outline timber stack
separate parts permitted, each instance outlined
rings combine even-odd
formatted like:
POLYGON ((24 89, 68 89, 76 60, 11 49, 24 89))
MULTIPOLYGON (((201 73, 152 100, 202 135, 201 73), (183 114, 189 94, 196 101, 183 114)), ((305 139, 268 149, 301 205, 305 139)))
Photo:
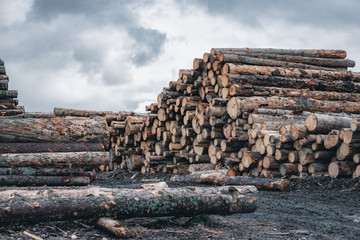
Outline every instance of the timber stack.
POLYGON ((346 58, 346 50, 305 50, 242 48, 215 48, 201 58, 194 58, 193 69, 180 69, 178 81, 171 81, 158 96, 157 102, 145 107, 149 114, 119 114, 118 120, 110 124, 114 131, 111 141, 115 161, 119 161, 121 169, 127 167, 131 170, 141 169, 142 172, 164 172, 181 173, 206 170, 229 169, 229 174, 270 177, 315 174, 328 174, 333 177, 348 176, 358 177, 360 173, 359 161, 360 139, 359 135, 360 105, 360 73, 348 71, 348 67, 355 67, 355 62, 346 58))
POLYGON ((18 106, 18 91, 16 90, 9 90, 8 88, 9 82, 9 78, 6 74, 6 72, 4 63, 5 62, 0 59, 0 118, 7 117, 14 117, 23 116, 25 111, 23 106, 18 106))
POLYGON ((46 185, 50 186, 63 185, 88 185, 95 177, 95 170, 102 166, 109 165, 110 159, 108 149, 110 135, 107 122, 104 117, 98 117, 88 116, 84 117, 76 116, 69 116, 72 114, 65 114, 66 110, 62 109, 63 117, 57 117, 57 110, 54 114, 34 113, 27 113, 23 116, 14 118, 3 118, 0 122, 0 186, 8 186, 12 185, 21 186, 27 186, 46 185))

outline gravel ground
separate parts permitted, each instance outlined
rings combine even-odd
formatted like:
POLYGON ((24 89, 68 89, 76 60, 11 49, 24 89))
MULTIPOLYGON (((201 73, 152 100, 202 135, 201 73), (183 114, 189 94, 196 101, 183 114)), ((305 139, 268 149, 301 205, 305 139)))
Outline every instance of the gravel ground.
MULTIPOLYGON (((260 191, 260 196, 258 208, 254 213, 242 214, 235 214, 230 216, 208 215, 197 216, 193 218, 177 217, 149 218, 138 218, 122 220, 123 224, 128 227, 130 232, 127 239, 332 239, 359 239, 360 233, 360 211, 359 207, 360 197, 360 179, 337 179, 333 180, 327 177, 309 178, 302 179, 291 179, 291 192, 280 192, 260 191)), ((102 230, 95 227, 95 219, 85 220, 49 222, 27 225, 18 224, 14 225, 0 226, 0 239, 32 239, 24 235, 24 230, 44 239, 117 239, 102 230)), ((170 175, 164 174, 146 174, 132 173, 121 171, 114 171, 99 175, 93 185, 108 187, 136 188, 143 182, 166 181, 170 187, 177 187, 186 185, 169 183, 170 175)))

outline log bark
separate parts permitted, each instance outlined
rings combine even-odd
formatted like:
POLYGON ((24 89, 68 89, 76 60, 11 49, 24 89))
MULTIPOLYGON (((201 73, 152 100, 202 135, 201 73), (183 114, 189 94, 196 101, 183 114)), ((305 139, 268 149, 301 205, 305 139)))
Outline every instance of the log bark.
POLYGON ((290 88, 270 87, 253 85, 231 84, 229 88, 229 96, 268 96, 291 97, 298 97, 311 98, 319 100, 338 101, 360 101, 360 94, 354 93, 329 92, 323 91, 313 91, 306 89, 296 89, 290 88))
POLYGON ((249 84, 258 86, 275 87, 285 88, 308 89, 312 91, 330 91, 350 93, 360 93, 360 83, 356 82, 344 81, 331 81, 323 80, 316 78, 297 78, 285 77, 257 75, 249 75, 231 74, 226 75, 221 75, 217 77, 223 87, 228 87, 232 84, 240 84, 244 85, 249 84))
POLYGON ((28 176, 8 175, 0 175, 0 186, 41 186, 45 185, 50 186, 85 186, 89 184, 90 184, 91 180, 89 177, 79 176, 74 177, 70 176, 28 176))
POLYGON ((307 129, 311 132, 320 133, 327 133, 331 131, 332 129, 349 128, 350 126, 351 117, 347 117, 333 116, 325 114, 312 114, 307 117, 306 121, 306 125, 307 129))
POLYGON ((108 164, 110 160, 109 157, 109 152, 63 152, 53 153, 47 152, 49 153, 34 153, 12 154, 0 154, 0 167, 22 167, 43 166, 41 167, 50 166, 96 166, 108 164))
POLYGON ((97 151, 105 151, 104 145, 101 143, 57 143, 46 142, 42 143, 0 143, 0 154, 9 153, 32 153, 53 152, 74 152, 97 151))
POLYGON ((278 76, 284 77, 299 78, 317 78, 327 80, 342 80, 349 81, 360 82, 360 73, 356 72, 344 71, 335 71, 317 70, 309 69, 289 68, 273 67, 265 66, 243 65, 245 64, 238 65, 236 64, 226 63, 223 67, 221 71, 222 75, 229 74, 234 74, 255 75, 278 76))
POLYGON ((326 67, 318 66, 307 64, 277 60, 269 59, 263 59, 254 57, 237 55, 238 54, 218 54, 217 56, 219 61, 221 62, 232 63, 239 63, 253 65, 267 66, 278 67, 299 68, 306 69, 327 70, 330 71, 334 70, 334 69, 326 67))
POLYGON ((83 117, 100 116, 104 116, 108 114, 113 114, 113 112, 109 111, 99 111, 83 110, 73 109, 59 108, 55 107, 53 111, 54 115, 61 117, 72 116, 79 117, 83 117))
POLYGON ((0 109, 0 116, 7 116, 20 115, 24 115, 25 111, 24 107, 22 106, 16 106, 15 108, 11 109, 0 109))
POLYGON ((283 163, 280 165, 279 172, 280 172, 282 176, 289 175, 297 174, 298 172, 298 168, 297 164, 289 163, 283 163))
MULTIPOLYGON (((198 187, 151 189, 124 189, 100 188, 96 187, 80 189, 64 189, 44 190, 36 191, 37 195, 33 195, 31 199, 24 199, 22 195, 33 194, 26 190, 16 190, 16 196, 6 201, 2 201, 0 205, 0 224, 32 222, 79 219, 90 218, 98 218, 106 216, 111 216, 117 219, 136 217, 185 216, 192 216, 205 213, 227 215, 231 214, 252 212, 256 210, 257 206, 257 189, 252 186, 226 186, 224 187, 210 187, 204 188, 198 187)), ((1 193, 6 194, 6 191, 1 193)))
POLYGON ((41 119, 33 118, 27 118, 25 119, 2 119, 0 122, 0 142, 60 142, 67 143, 74 142, 97 143, 102 143, 106 146, 108 146, 109 140, 109 133, 106 121, 104 120, 87 119, 71 118, 72 119, 60 118, 41 119))
POLYGON ((235 52, 256 53, 276 54, 285 55, 298 56, 311 57, 332 58, 338 58, 342 59, 346 58, 347 54, 345 50, 327 50, 321 49, 323 50, 315 49, 286 49, 264 48, 212 48, 211 51, 211 55, 219 54, 217 53, 220 51, 235 52))
POLYGON ((232 119, 236 119, 244 112, 251 111, 257 108, 266 106, 267 108, 274 109, 283 109, 301 111, 312 111, 331 112, 335 112, 360 113, 360 103, 356 102, 348 102, 322 101, 313 99, 299 98, 290 98, 271 96, 273 97, 247 97, 249 98, 234 97, 230 99, 227 105, 227 112, 232 119))
POLYGON ((256 188, 264 190, 287 191, 290 189, 290 181, 286 179, 271 179, 255 178, 251 178, 236 176, 228 176, 222 172, 210 171, 205 171, 201 172, 196 172, 189 175, 181 176, 174 176, 170 179, 172 182, 185 183, 209 184, 224 185, 254 185, 256 188))
POLYGON ((12 168, 0 167, 0 175, 13 175, 34 176, 86 176, 94 178, 93 177, 95 176, 93 172, 85 172, 84 168, 75 168, 69 167, 64 168, 48 167, 43 168, 43 167, 34 168, 28 167, 16 167, 12 168))
POLYGON ((18 91, 16 90, 0 90, 0 99, 11 98, 17 98, 18 96, 18 91))

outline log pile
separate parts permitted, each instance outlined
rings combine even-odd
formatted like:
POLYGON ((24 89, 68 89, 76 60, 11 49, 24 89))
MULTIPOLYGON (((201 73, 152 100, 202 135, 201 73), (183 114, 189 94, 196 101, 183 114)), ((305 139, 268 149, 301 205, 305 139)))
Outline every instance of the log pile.
POLYGON ((9 78, 6 74, 5 65, 4 67, 4 63, 0 58, 0 118, 7 117, 20 117, 24 116, 25 111, 23 106, 18 106, 18 91, 16 90, 9 90, 8 87, 9 82, 9 78))
POLYGON ((165 172, 180 173, 225 168, 238 175, 270 177, 326 173, 329 169, 330 176, 357 176, 355 163, 359 162, 357 124, 354 130, 349 130, 351 118, 360 119, 360 74, 346 70, 355 66, 355 62, 346 58, 346 50, 300 50, 278 49, 236 48, 215 48, 201 58, 194 58, 193 69, 180 69, 178 81, 171 81, 158 96, 157 102, 146 107, 148 114, 119 115, 118 120, 112 123, 114 134, 111 139, 112 148, 121 168, 127 167, 131 170, 139 169, 143 172, 165 172), (314 114, 328 120, 325 130, 318 127, 313 130, 309 129, 307 123, 314 114), (340 139, 327 146, 324 141, 327 135, 329 139, 340 139), (345 134, 347 141, 343 141, 345 134))
POLYGON ((18 186, 50 185, 88 185, 95 177, 95 170, 101 166, 108 165, 110 161, 109 152, 107 151, 109 143, 109 133, 107 122, 103 119, 84 117, 68 117, 62 118, 44 114, 30 113, 28 116, 19 118, 5 118, 0 120, 0 186, 7 186, 14 185, 18 186))

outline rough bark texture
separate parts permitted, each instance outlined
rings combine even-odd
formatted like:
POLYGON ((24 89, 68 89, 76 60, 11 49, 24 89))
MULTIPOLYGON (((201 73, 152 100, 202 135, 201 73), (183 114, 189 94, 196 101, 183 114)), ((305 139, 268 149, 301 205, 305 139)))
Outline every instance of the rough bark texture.
POLYGON ((0 143, 0 154, 7 153, 31 153, 52 152, 74 152, 97 151, 106 151, 102 143, 50 143, 45 143, 0 143))
POLYGON ((0 186, 45 186, 43 185, 51 186, 84 186, 89 185, 91 181, 90 177, 84 176, 74 176, 76 177, 68 176, 27 176, 7 175, 0 175, 0 186))
POLYGON ((210 184, 225 185, 223 184, 232 185, 255 185, 258 189, 269 190, 276 190, 285 191, 289 190, 290 186, 289 180, 283 179, 270 179, 254 178, 250 178, 238 176, 228 176, 222 172, 210 171, 204 171, 200 172, 195 172, 189 175, 181 176, 177 175, 172 177, 171 180, 173 182, 199 183, 204 184, 210 184))
POLYGON ((56 153, 34 153, 12 154, 0 154, 0 167, 24 167, 43 166, 41 167, 50 166, 97 166, 101 165, 108 164, 110 160, 108 152, 60 152, 56 153))
MULTIPOLYGON (((111 216, 117 219, 125 218, 138 217, 179 216, 190 216, 207 213, 229 215, 227 214, 254 212, 257 207, 257 189, 252 186, 226 186, 224 187, 212 187, 202 188, 198 187, 153 189, 109 189, 93 187, 94 188, 58 190, 56 189, 50 191, 42 190, 36 195, 26 190, 20 190, 16 191, 15 196, 0 203, 0 224, 6 224, 17 222, 34 222, 70 219, 107 217, 111 216), (21 195, 30 195, 31 199, 24 199, 21 195)), ((5 195, 6 191, 0 194, 5 195)))
POLYGON ((109 140, 109 133, 106 122, 93 119, 65 118, 52 118, 48 119, 28 118, 22 119, 2 119, 0 122, 0 142, 61 142, 65 143, 72 142, 98 143, 102 143, 107 147, 109 140))

